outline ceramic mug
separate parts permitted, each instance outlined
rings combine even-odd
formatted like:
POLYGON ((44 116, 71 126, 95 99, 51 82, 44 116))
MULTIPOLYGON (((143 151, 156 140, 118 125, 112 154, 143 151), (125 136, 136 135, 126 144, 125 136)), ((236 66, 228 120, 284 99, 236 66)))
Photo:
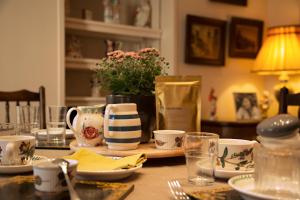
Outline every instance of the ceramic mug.
POLYGON ((137 110, 137 105, 134 103, 126 103, 124 104, 108 104, 106 107, 104 121, 104 139, 107 144, 109 149, 122 150, 127 150, 136 149, 141 139, 141 122, 137 110))
POLYGON ((183 138, 185 134, 185 131, 177 130, 155 130, 157 131, 153 131, 155 139, 155 142, 156 148, 161 149, 178 149, 182 148, 183 138))
POLYGON ((13 135, 9 135, 11 136, 0 136, 0 165, 23 165, 30 164, 35 151, 35 137, 31 136, 13 135))
POLYGON ((219 150, 217 162, 217 167, 222 169, 229 170, 237 170, 235 171, 242 170, 253 169, 254 165, 253 158, 253 152, 254 144, 258 143, 255 141, 244 140, 238 139, 219 139, 219 143, 218 148, 219 150))
MULTIPOLYGON (((33 173, 35 177, 35 187, 38 191, 47 192, 59 192, 68 190, 66 181, 63 173, 60 167, 56 164, 55 164, 51 162, 55 159, 47 159, 49 160, 38 162, 33 165, 33 173)), ((72 185, 76 184, 75 183, 76 169, 77 169, 78 161, 74 160, 66 159, 69 163, 68 168, 68 174, 72 185)))

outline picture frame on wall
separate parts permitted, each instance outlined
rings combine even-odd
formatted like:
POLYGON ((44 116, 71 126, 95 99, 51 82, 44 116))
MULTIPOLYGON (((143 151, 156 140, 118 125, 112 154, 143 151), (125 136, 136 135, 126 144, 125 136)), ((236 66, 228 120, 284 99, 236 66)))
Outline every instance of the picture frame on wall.
POLYGON ((230 25, 229 51, 229 56, 231 57, 250 58, 255 58, 262 44, 263 30, 264 22, 260 20, 248 19, 246 18, 232 17, 230 25))
POLYGON ((209 0, 213 2, 217 2, 231 4, 242 6, 247 6, 247 0, 209 0))
POLYGON ((257 96, 256 93, 241 93, 235 92, 237 93, 233 93, 234 97, 235 106, 236 110, 236 119, 239 120, 260 120, 261 118, 261 114, 260 110, 258 106, 257 96))
POLYGON ((211 65, 220 66, 224 65, 225 61, 225 47, 226 25, 226 21, 210 18, 195 16, 191 15, 187 15, 186 20, 185 58, 185 63, 204 65, 211 65))

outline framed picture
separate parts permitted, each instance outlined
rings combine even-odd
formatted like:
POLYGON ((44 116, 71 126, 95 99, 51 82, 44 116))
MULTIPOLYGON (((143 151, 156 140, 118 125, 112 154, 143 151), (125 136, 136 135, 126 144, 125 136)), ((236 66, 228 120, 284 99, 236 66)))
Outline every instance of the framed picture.
POLYGON ((237 5, 242 6, 247 6, 247 0, 211 0, 209 1, 224 3, 237 5))
POLYGON ((187 15, 186 24, 186 33, 185 56, 185 62, 188 63, 194 64, 217 65, 224 65, 225 59, 224 53, 225 45, 226 21, 202 17, 187 15))
POLYGON ((234 97, 236 112, 236 119, 239 120, 257 120, 261 119, 261 113, 258 107, 258 105, 256 93, 234 93, 234 97))
POLYGON ((260 48, 262 43, 263 27, 263 22, 264 21, 241 18, 233 17, 231 21, 230 28, 229 54, 230 57, 232 57, 255 58, 260 48))

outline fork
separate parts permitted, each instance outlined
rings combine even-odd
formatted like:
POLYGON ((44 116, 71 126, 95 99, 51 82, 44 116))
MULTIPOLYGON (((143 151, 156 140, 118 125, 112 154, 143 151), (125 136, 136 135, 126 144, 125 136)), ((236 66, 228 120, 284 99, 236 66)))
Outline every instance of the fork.
POLYGON ((171 180, 173 181, 168 181, 168 185, 172 194, 176 200, 178 199, 183 200, 190 200, 190 199, 187 195, 183 190, 178 180, 171 180))

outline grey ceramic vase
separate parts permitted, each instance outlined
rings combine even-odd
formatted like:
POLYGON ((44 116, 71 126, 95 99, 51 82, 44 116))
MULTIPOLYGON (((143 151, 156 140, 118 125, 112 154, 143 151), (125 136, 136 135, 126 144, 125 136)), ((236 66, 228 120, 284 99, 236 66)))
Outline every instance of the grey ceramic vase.
POLYGON ((257 132, 260 136, 265 137, 270 137, 274 138, 283 137, 295 134, 295 132, 297 133, 300 126, 300 122, 298 118, 288 114, 280 114, 273 117, 268 118, 259 123, 257 127, 257 132))

